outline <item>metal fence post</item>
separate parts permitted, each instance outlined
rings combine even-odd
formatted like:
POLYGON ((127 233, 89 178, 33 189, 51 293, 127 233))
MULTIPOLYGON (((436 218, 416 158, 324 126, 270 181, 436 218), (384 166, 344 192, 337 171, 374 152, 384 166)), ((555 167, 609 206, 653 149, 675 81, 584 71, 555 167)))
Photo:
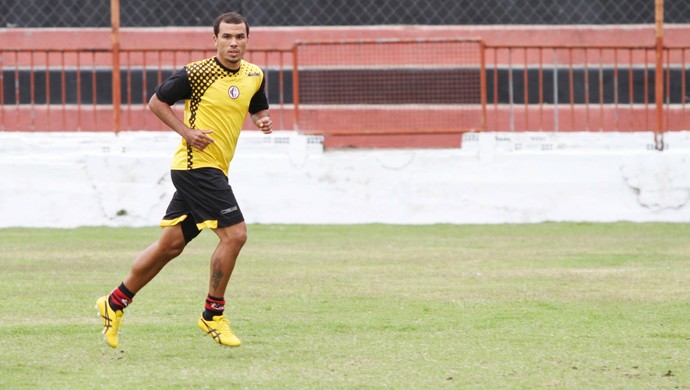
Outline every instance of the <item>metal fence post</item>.
POLYGON ((663 59, 663 52, 664 48, 663 39, 664 0, 656 0, 655 7, 656 29, 656 59, 655 82, 656 125, 654 141, 656 150, 662 151, 664 147, 663 135, 664 131, 663 124, 663 88, 664 84, 663 59))
POLYGON ((120 38, 119 34, 120 20, 120 4, 119 0, 111 0, 111 26, 112 48, 112 93, 113 125, 113 129, 115 133, 119 133, 121 126, 121 117, 120 113, 121 105, 121 88, 120 65, 120 38))

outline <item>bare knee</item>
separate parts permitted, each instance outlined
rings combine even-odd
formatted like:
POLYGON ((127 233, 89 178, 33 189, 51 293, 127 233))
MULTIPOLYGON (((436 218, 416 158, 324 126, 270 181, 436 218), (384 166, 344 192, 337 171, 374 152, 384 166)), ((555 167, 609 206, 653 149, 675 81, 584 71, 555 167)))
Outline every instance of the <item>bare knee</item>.
POLYGON ((247 234, 246 230, 242 231, 236 231, 229 235, 223 236, 221 239, 221 244, 231 246, 237 248, 243 247, 247 240, 247 234))
POLYGON ((215 231, 218 236, 220 240, 220 245, 229 247, 237 250, 241 249, 247 240, 247 232, 245 223, 241 223, 236 225, 228 227, 217 229, 215 231))
POLYGON ((171 260, 179 256, 183 251, 186 245, 185 240, 177 240, 169 243, 167 245, 160 247, 163 252, 163 257, 169 260, 171 260))
POLYGON ((182 233, 175 230, 165 231, 164 233, 158 241, 158 250, 160 257, 168 261, 173 259, 180 255, 183 251, 187 244, 182 233))

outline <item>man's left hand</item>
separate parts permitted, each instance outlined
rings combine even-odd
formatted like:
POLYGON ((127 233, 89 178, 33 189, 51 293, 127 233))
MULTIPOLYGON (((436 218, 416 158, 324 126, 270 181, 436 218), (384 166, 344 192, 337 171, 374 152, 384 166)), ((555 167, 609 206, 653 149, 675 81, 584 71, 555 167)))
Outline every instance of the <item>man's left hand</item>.
POLYGON ((260 117, 255 123, 256 126, 265 134, 271 134, 272 132, 272 122, 270 118, 271 117, 260 117))

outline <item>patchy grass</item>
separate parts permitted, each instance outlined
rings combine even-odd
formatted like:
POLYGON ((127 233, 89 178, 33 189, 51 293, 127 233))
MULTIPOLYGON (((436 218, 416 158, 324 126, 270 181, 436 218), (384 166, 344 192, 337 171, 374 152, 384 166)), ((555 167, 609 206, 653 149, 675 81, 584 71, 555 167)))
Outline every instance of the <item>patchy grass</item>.
POLYGON ((208 259, 215 245, 215 235, 206 231, 139 294, 127 310, 119 349, 113 350, 104 345, 94 305, 97 297, 112 290, 126 274, 136 254, 159 236, 159 228, 0 229, 0 387, 5 388, 377 388, 651 388, 690 388, 690 224, 584 224, 546 223, 525 225, 427 226, 353 225, 336 226, 249 225, 250 239, 240 258, 227 295, 229 317, 244 346, 234 349, 220 347, 195 327, 208 286, 208 259))

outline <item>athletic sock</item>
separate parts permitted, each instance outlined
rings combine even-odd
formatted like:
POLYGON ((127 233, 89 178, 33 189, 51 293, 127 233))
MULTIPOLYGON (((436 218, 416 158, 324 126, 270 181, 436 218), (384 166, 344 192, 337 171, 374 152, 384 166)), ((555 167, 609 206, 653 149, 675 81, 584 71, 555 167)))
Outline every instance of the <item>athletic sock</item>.
POLYGON ((112 308, 116 311, 120 310, 124 310, 132 301, 135 294, 130 291, 122 282, 119 287, 113 290, 109 296, 109 303, 112 308))
POLYGON ((202 315, 205 320, 209 321, 213 320, 213 316, 219 316, 223 314, 225 307, 225 301, 223 297, 220 298, 212 296, 209 294, 206 299, 205 309, 202 315))

